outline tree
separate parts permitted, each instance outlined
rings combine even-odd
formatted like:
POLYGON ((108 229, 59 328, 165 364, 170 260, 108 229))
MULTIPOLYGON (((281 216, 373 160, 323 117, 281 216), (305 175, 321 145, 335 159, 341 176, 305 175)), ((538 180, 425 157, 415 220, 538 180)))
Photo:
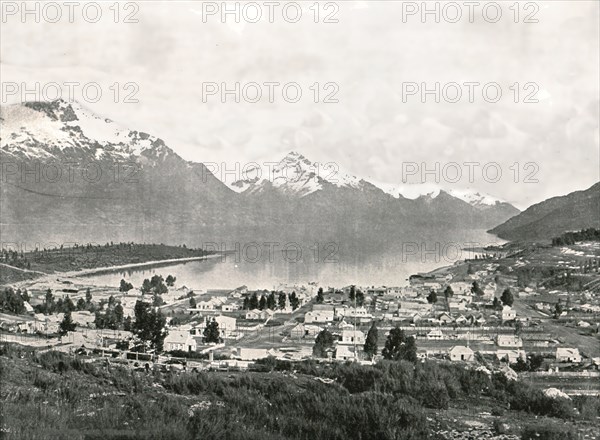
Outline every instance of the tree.
POLYGON ((249 303, 249 308, 252 310, 257 309, 259 306, 259 301, 256 292, 254 292, 251 297, 249 303))
POLYGON ((494 297, 493 304, 493 308, 498 311, 502 310, 502 304, 500 300, 496 297, 494 297))
POLYGON ((478 282, 476 281, 475 281, 472 283, 471 292, 474 294, 481 296, 484 294, 483 290, 481 289, 478 282))
POLYGON ((82 298, 80 298, 77 302, 77 310, 81 311, 84 310, 85 310, 86 304, 85 300, 82 298))
POLYGON ((121 304, 119 302, 114 308, 113 313, 114 319, 117 326, 120 326, 123 321, 124 315, 124 310, 121 304))
POLYGON ((563 310, 563 308, 560 302, 560 300, 555 306, 554 317, 557 318, 562 314, 563 310))
POLYGON ((46 309, 48 313, 52 313, 54 306, 54 297, 51 289, 47 289, 45 296, 45 301, 46 309))
POLYGON ((203 333, 203 343, 219 343, 221 340, 220 336, 219 325, 217 321, 213 318, 212 320, 208 322, 205 329, 203 333))
POLYGON ((92 300, 92 296, 90 288, 87 288, 86 291, 85 301, 88 306, 91 305, 92 300))
POLYGON ((363 293, 360 289, 356 291, 356 304, 357 306, 361 307, 365 304, 364 303, 365 298, 363 293))
POLYGON ((324 294, 323 289, 321 286, 318 290, 318 292, 316 298, 316 303, 318 304, 322 304, 324 301, 324 294))
POLYGON ((319 333, 315 339, 315 343, 313 347, 313 355, 317 357, 323 358, 327 357, 327 350, 332 349, 334 344, 334 339, 332 334, 326 328, 319 333))
POLYGON ((386 359, 397 360, 405 360, 413 362, 416 362, 417 358, 416 354, 417 350, 415 339, 413 336, 407 337, 404 331, 397 327, 391 329, 387 338, 382 354, 386 359))
POLYGON ((512 306, 514 302, 514 298, 512 293, 510 289, 506 288, 503 292, 500 299, 501 299, 502 303, 507 306, 512 306))
POLYGON ((528 362, 529 360, 529 367, 530 371, 537 371, 542 365, 544 361, 544 359, 543 355, 539 354, 534 354, 529 357, 528 362))
POLYGON ((269 309, 274 310, 276 307, 277 302, 275 296, 275 292, 273 291, 267 296, 266 307, 269 309))
POLYGON ((265 309, 267 305, 267 301, 266 300, 265 295, 261 295, 258 308, 261 310, 263 310, 265 309))
POLYGON ((141 287, 141 291, 143 294, 150 293, 151 289, 152 291, 152 286, 149 279, 144 279, 141 287))
POLYGON ((168 288, 167 287, 164 283, 163 277, 159 275, 154 275, 150 280, 151 289, 157 294, 160 295, 168 292, 168 288))
POLYGON ((427 299, 428 303, 433 304, 437 302, 437 293, 433 290, 432 289, 427 297, 427 299))
MULTIPOLYGON (((191 308, 196 308, 197 304, 195 298, 193 297, 192 296, 189 300, 190 309, 191 308)), ((243 300, 246 301, 246 299, 243 300)))
POLYGON ((164 339, 166 337, 167 333, 164 328, 166 323, 166 318, 162 316, 161 312, 144 302, 138 300, 135 305, 134 308, 135 321, 131 327, 134 333, 144 344, 148 343, 158 351, 162 350, 164 339))
POLYGON ((64 335, 75 330, 77 324, 73 322, 71 313, 72 312, 68 311, 64 313, 64 315, 63 319, 59 326, 59 334, 64 335))
POLYGON ((132 289, 133 289, 133 285, 131 283, 127 282, 123 279, 120 282, 119 292, 127 292, 132 289))
POLYGON ((375 321, 373 322, 367 334, 364 346, 364 351, 372 358, 377 354, 378 346, 377 348, 378 336, 378 332, 375 321))
POLYGON ((296 310, 299 306, 300 301, 299 300, 294 290, 289 297, 289 301, 292 308, 292 310, 296 310))
POLYGON ((349 294, 349 298, 350 302, 354 302, 356 298, 356 289, 354 285, 353 284, 350 288, 349 294))
POLYGON ((453 296, 454 294, 452 287, 448 285, 445 289, 444 291, 444 295, 446 299, 447 299, 453 296))
POLYGON ((248 310, 250 308, 249 305, 249 299, 248 297, 244 297, 242 307, 243 310, 248 310))
POLYGON ((469 274, 470 275, 475 273, 475 272, 471 264, 468 264, 467 274, 469 274))
POLYGON ((284 292, 280 292, 278 298, 278 305, 279 309, 284 309, 286 308, 287 298, 286 294, 284 292))
POLYGON ((173 277, 173 276, 169 274, 166 279, 165 281, 167 286, 171 287, 174 286, 175 280, 176 282, 176 277, 173 277))

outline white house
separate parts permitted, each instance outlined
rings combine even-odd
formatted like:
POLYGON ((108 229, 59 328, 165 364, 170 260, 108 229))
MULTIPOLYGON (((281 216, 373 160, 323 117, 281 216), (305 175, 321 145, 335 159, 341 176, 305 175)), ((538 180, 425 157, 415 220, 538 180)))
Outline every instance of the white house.
POLYGON ((334 322, 334 310, 314 310, 312 311, 306 312, 304 318, 304 322, 309 324, 312 323, 319 323, 334 322))
POLYGON ((467 361, 469 362, 474 360, 474 354, 473 350, 468 347, 464 346, 455 346, 450 349, 449 354, 451 361, 467 361))
POLYGON ((454 295, 466 295, 470 296, 471 294, 471 284, 466 282, 454 282, 449 284, 449 285, 452 289, 454 295))
POLYGON ((497 345, 500 347, 511 347, 509 348, 518 347, 523 347, 523 341, 520 336, 515 335, 512 334, 508 335, 497 335, 497 345))
MULTIPOLYGON (((225 339, 229 339, 237 337, 237 319, 229 316, 220 315, 213 318, 217 323, 221 338, 225 339)), ((199 335, 202 335, 204 330, 209 322, 212 321, 213 317, 206 316, 204 321, 197 325, 193 331, 194 332, 199 335)))
POLYGON ((432 329, 427 335, 427 339, 430 340, 442 340, 444 337, 442 332, 438 329, 432 329))
MULTIPOLYGON (((355 358, 357 357, 354 351, 354 347, 351 345, 338 345, 336 348, 335 355, 335 359, 338 360, 343 360, 343 361, 356 359, 355 358)), ((358 347, 357 350, 358 352, 358 347)))
POLYGON ((578 348, 556 348, 556 360, 559 362, 569 362, 578 363, 582 361, 582 357, 579 352, 578 348))
POLYGON ((504 306, 502 310, 502 321, 508 321, 515 320, 516 318, 516 312, 509 306, 504 306))
POLYGON ((188 331, 174 330, 170 330, 164 341, 164 347, 165 351, 172 351, 176 350, 189 351, 196 351, 197 347, 196 341, 194 337, 188 331))
POLYGON ((526 357, 526 354, 524 350, 517 349, 513 350, 507 349, 499 349, 496 351, 496 355, 499 360, 503 360, 508 359, 509 363, 515 363, 520 358, 525 361, 526 357))
POLYGON ((257 320, 261 319, 261 311, 258 309, 253 309, 248 311, 247 311, 245 315, 245 319, 250 320, 257 320))
POLYGON ((365 341, 365 336, 363 332, 359 330, 343 330, 341 333, 341 338, 339 342, 341 344, 351 344, 364 345, 365 341))

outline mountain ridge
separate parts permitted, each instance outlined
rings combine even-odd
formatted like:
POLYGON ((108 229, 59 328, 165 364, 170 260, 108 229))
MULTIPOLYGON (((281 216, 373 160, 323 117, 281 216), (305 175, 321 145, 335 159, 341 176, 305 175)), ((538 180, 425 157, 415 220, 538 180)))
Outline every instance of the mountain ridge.
POLYGON ((552 197, 531 206, 521 213, 488 231, 507 240, 540 240, 547 241, 568 231, 578 230, 591 227, 600 228, 600 181, 587 189, 572 192, 566 195, 552 197))

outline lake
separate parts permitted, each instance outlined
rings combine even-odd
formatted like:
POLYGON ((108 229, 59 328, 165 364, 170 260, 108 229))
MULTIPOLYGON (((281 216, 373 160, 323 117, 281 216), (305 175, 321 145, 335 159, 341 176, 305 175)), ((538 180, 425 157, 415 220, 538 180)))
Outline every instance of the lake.
POLYGON ((305 284, 316 281, 320 286, 343 286, 351 284, 400 286, 406 284, 410 275, 419 272, 425 272, 468 258, 473 258, 479 247, 491 244, 503 244, 502 240, 481 230, 455 231, 451 240, 396 240, 391 238, 388 242, 365 243, 335 242, 322 243, 306 241, 282 242, 264 240, 215 245, 215 249, 229 252, 224 256, 202 261, 195 261, 156 267, 147 267, 85 276, 85 279, 99 285, 118 286, 122 277, 138 288, 145 278, 158 274, 165 278, 170 274, 177 278, 176 286, 185 286, 197 290, 234 288, 245 284, 251 289, 260 288, 273 289, 282 284, 305 284))

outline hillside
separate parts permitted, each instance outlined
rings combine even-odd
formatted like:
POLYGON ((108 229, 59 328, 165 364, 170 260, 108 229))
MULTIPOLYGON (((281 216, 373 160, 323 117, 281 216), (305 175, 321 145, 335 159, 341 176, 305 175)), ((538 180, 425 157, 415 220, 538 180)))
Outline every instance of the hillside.
POLYGON ((593 420, 596 416, 595 398, 584 398, 571 402, 552 399, 527 383, 507 381, 501 372, 489 377, 484 373, 462 366, 429 362, 417 366, 403 362, 384 362, 372 367, 348 364, 323 364, 312 362, 293 364, 269 359, 261 365, 262 372, 192 372, 172 371, 154 364, 147 373, 142 366, 86 356, 73 357, 57 352, 37 353, 5 345, 0 350, 0 370, 4 379, 0 394, 3 404, 2 437, 8 439, 26 438, 119 439, 255 439, 402 440, 426 438, 452 440, 468 438, 504 440, 522 438, 550 438, 573 439, 580 434, 592 439, 593 420))
POLYGON ((403 240, 410 238, 440 240, 455 230, 483 230, 496 225, 518 212, 513 206, 494 197, 470 190, 442 191, 405 198, 397 188, 393 191, 336 169, 315 163, 298 153, 291 152, 278 162, 270 178, 239 180, 230 184, 223 182, 203 164, 184 160, 160 138, 150 134, 126 128, 107 118, 96 115, 81 105, 58 100, 47 103, 36 102, 2 107, 0 117, 2 128, 0 151, 3 184, 0 193, 0 221, 3 225, 3 242, 26 242, 30 251, 37 242, 42 249, 51 239, 53 243, 122 242, 185 244, 199 248, 206 242, 228 242, 277 239, 283 241, 357 243, 357 249, 376 243, 386 243, 393 234, 403 240))
POLYGON ((574 192, 564 196, 554 197, 534 205, 489 231, 504 239, 524 241, 549 241, 565 232, 589 228, 600 228, 600 182, 587 189, 574 192))

